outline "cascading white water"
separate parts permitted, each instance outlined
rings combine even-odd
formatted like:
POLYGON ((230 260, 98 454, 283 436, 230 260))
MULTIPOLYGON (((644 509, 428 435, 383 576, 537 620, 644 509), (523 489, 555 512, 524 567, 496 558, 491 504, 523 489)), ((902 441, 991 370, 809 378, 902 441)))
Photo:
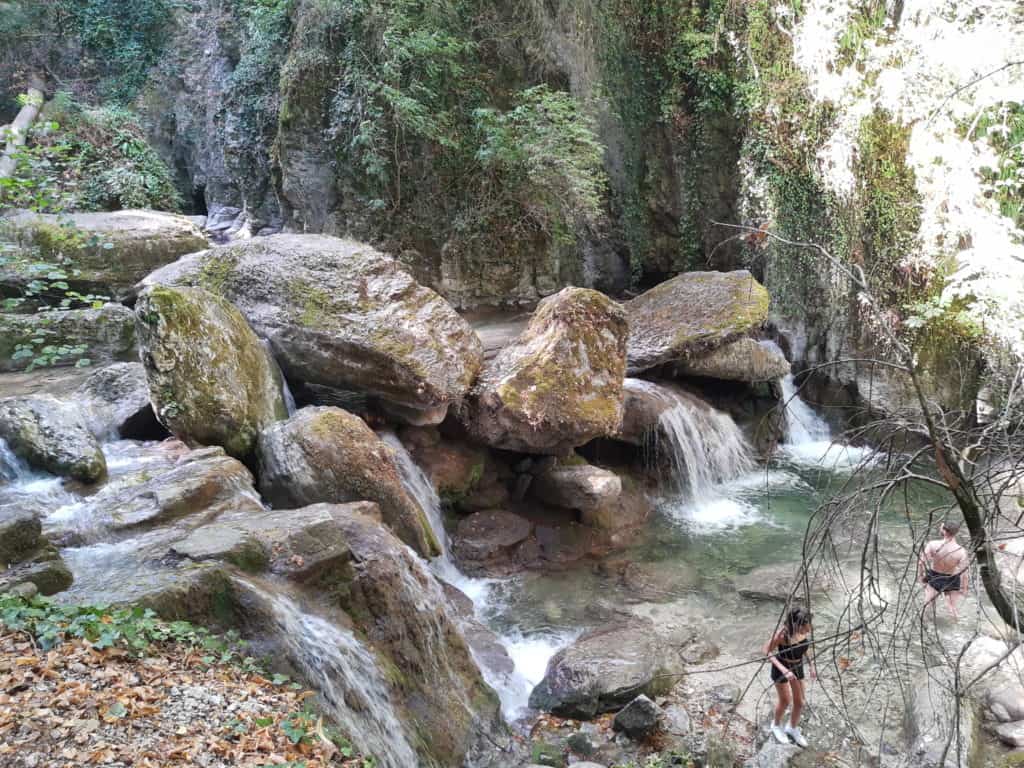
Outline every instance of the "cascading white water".
POLYGON ((441 558, 450 563, 447 535, 444 528, 440 499, 431 481, 415 462, 398 437, 393 432, 381 432, 380 437, 394 452, 403 484, 407 491, 420 505, 429 520, 432 531, 442 550, 441 558))
POLYGON ((676 485, 694 500, 713 495, 715 486, 725 483, 753 470, 755 466, 747 440, 730 416, 685 393, 641 379, 625 379, 625 388, 652 396, 668 406, 659 417, 659 429, 652 437, 655 442, 655 450, 666 453, 671 461, 676 485))
POLYGON ((12 452, 5 440, 0 439, 0 480, 4 483, 11 483, 27 477, 31 474, 28 466, 12 452))
MULTIPOLYGON (((458 589, 472 600, 475 616, 480 617, 486 613, 495 597, 494 587, 499 583, 497 579, 471 578, 461 573, 455 565, 450 555, 448 539, 444 528, 441 501, 431 481, 417 464, 397 436, 390 432, 381 432, 380 437, 394 452, 405 489, 416 499, 429 519, 432 529, 442 548, 442 554, 431 561, 430 567, 436 577, 458 589)), ((506 674, 492 668, 474 656, 486 682, 498 693, 505 717, 511 721, 521 716, 526 708, 530 693, 543 677, 550 658, 575 638, 575 634, 525 636, 517 633, 496 635, 515 664, 512 674, 506 674)))
POLYGON ((831 432, 828 424, 814 412, 798 394, 793 375, 789 374, 782 379, 782 395, 786 418, 786 443, 793 445, 831 441, 831 432))
POLYGON ((259 595, 266 603, 278 628, 277 638, 282 645, 281 649, 310 685, 319 692, 328 713, 363 753, 373 755, 381 768, 409 768, 420 763, 407 739, 404 729, 387 694, 388 687, 371 652, 364 647, 351 632, 318 616, 304 612, 292 599, 283 594, 271 593, 247 581, 239 580, 245 587, 259 595))

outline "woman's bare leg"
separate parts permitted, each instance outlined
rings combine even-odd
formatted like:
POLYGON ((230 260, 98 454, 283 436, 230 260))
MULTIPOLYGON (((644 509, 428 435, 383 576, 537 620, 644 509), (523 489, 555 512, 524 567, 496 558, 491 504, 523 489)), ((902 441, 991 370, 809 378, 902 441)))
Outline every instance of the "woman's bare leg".
POLYGON ((778 697, 778 701, 775 709, 774 724, 781 725, 786 711, 791 701, 790 690, 790 684, 787 682, 780 682, 775 685, 778 697))
POLYGON ((792 695, 792 707, 790 719, 790 723, 793 728, 798 726, 804 703, 804 692, 803 681, 797 678, 792 680, 790 684, 792 695))

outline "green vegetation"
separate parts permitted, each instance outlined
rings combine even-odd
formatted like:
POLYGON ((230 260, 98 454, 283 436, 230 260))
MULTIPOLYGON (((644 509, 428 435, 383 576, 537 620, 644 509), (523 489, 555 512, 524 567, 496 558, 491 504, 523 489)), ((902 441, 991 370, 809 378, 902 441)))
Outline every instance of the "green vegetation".
MULTIPOLYGON (((9 594, 0 594, 0 624, 12 630, 22 631, 32 636, 41 649, 48 650, 58 644, 73 638, 86 639, 98 649, 118 647, 140 656, 152 646, 173 643, 204 652, 203 659, 205 663, 235 664, 247 671, 260 671, 260 666, 254 658, 244 654, 245 644, 235 632, 219 636, 185 621, 166 621, 159 619, 153 611, 139 607, 78 606, 58 604, 42 597, 27 599, 9 594)), ((285 676, 274 676, 277 685, 288 681, 285 676)))
POLYGON ((1013 220, 1017 227, 1024 229, 1024 102, 1008 102, 985 109, 978 118, 975 128, 975 137, 985 138, 995 151, 997 157, 996 166, 984 170, 984 178, 987 184, 986 193, 998 202, 1000 213, 1013 220))
POLYGON ((14 177, 0 181, 4 204, 50 213, 128 208, 149 208, 178 211, 182 205, 170 170, 146 141, 137 117, 126 109, 115 106, 92 108, 76 103, 66 93, 58 93, 46 107, 42 124, 36 126, 27 145, 19 152, 14 177))
MULTIPOLYGON (((402 246, 439 251, 443 245, 453 256, 520 250, 528 257, 572 245, 582 226, 602 213, 605 181, 601 166, 603 151, 586 108, 562 90, 521 81, 507 69, 503 37, 526 23, 527 10, 488 0, 318 0, 305 5, 294 19, 291 51, 281 71, 280 129, 293 136, 313 132, 326 136, 338 170, 333 182, 355 209, 349 225, 368 234, 379 231, 380 217, 387 216, 387 233, 402 246)), ((287 146, 276 149, 287 160, 287 146)))
POLYGON ((862 0, 854 8, 847 25, 839 40, 839 51, 837 59, 837 66, 841 69, 849 65, 853 64, 866 42, 874 38, 878 31, 884 27, 887 19, 887 3, 883 0, 862 0))

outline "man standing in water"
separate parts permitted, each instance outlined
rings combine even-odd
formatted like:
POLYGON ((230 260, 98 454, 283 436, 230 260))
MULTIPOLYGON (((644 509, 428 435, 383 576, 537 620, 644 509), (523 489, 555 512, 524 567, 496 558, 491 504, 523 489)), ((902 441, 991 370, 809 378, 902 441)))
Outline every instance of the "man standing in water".
POLYGON ((926 594, 925 607, 932 604, 940 594, 945 594, 952 615, 956 621, 958 617, 957 605, 966 593, 968 584, 968 570, 969 560, 967 552, 955 539, 960 526, 956 523, 946 521, 940 525, 941 539, 928 541, 919 560, 919 578, 925 584, 926 594))

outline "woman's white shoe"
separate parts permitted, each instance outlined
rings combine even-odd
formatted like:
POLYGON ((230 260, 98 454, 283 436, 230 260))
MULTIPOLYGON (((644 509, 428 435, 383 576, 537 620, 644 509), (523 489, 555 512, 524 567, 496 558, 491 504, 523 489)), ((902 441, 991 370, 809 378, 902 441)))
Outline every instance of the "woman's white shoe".
POLYGON ((787 725, 784 730, 785 734, 796 744, 802 748, 806 748, 808 744, 807 740, 802 734, 799 727, 794 727, 790 725, 787 725))
POLYGON ((789 739, 785 731, 781 725, 773 724, 771 727, 771 733, 779 743, 785 744, 789 744, 789 739))

